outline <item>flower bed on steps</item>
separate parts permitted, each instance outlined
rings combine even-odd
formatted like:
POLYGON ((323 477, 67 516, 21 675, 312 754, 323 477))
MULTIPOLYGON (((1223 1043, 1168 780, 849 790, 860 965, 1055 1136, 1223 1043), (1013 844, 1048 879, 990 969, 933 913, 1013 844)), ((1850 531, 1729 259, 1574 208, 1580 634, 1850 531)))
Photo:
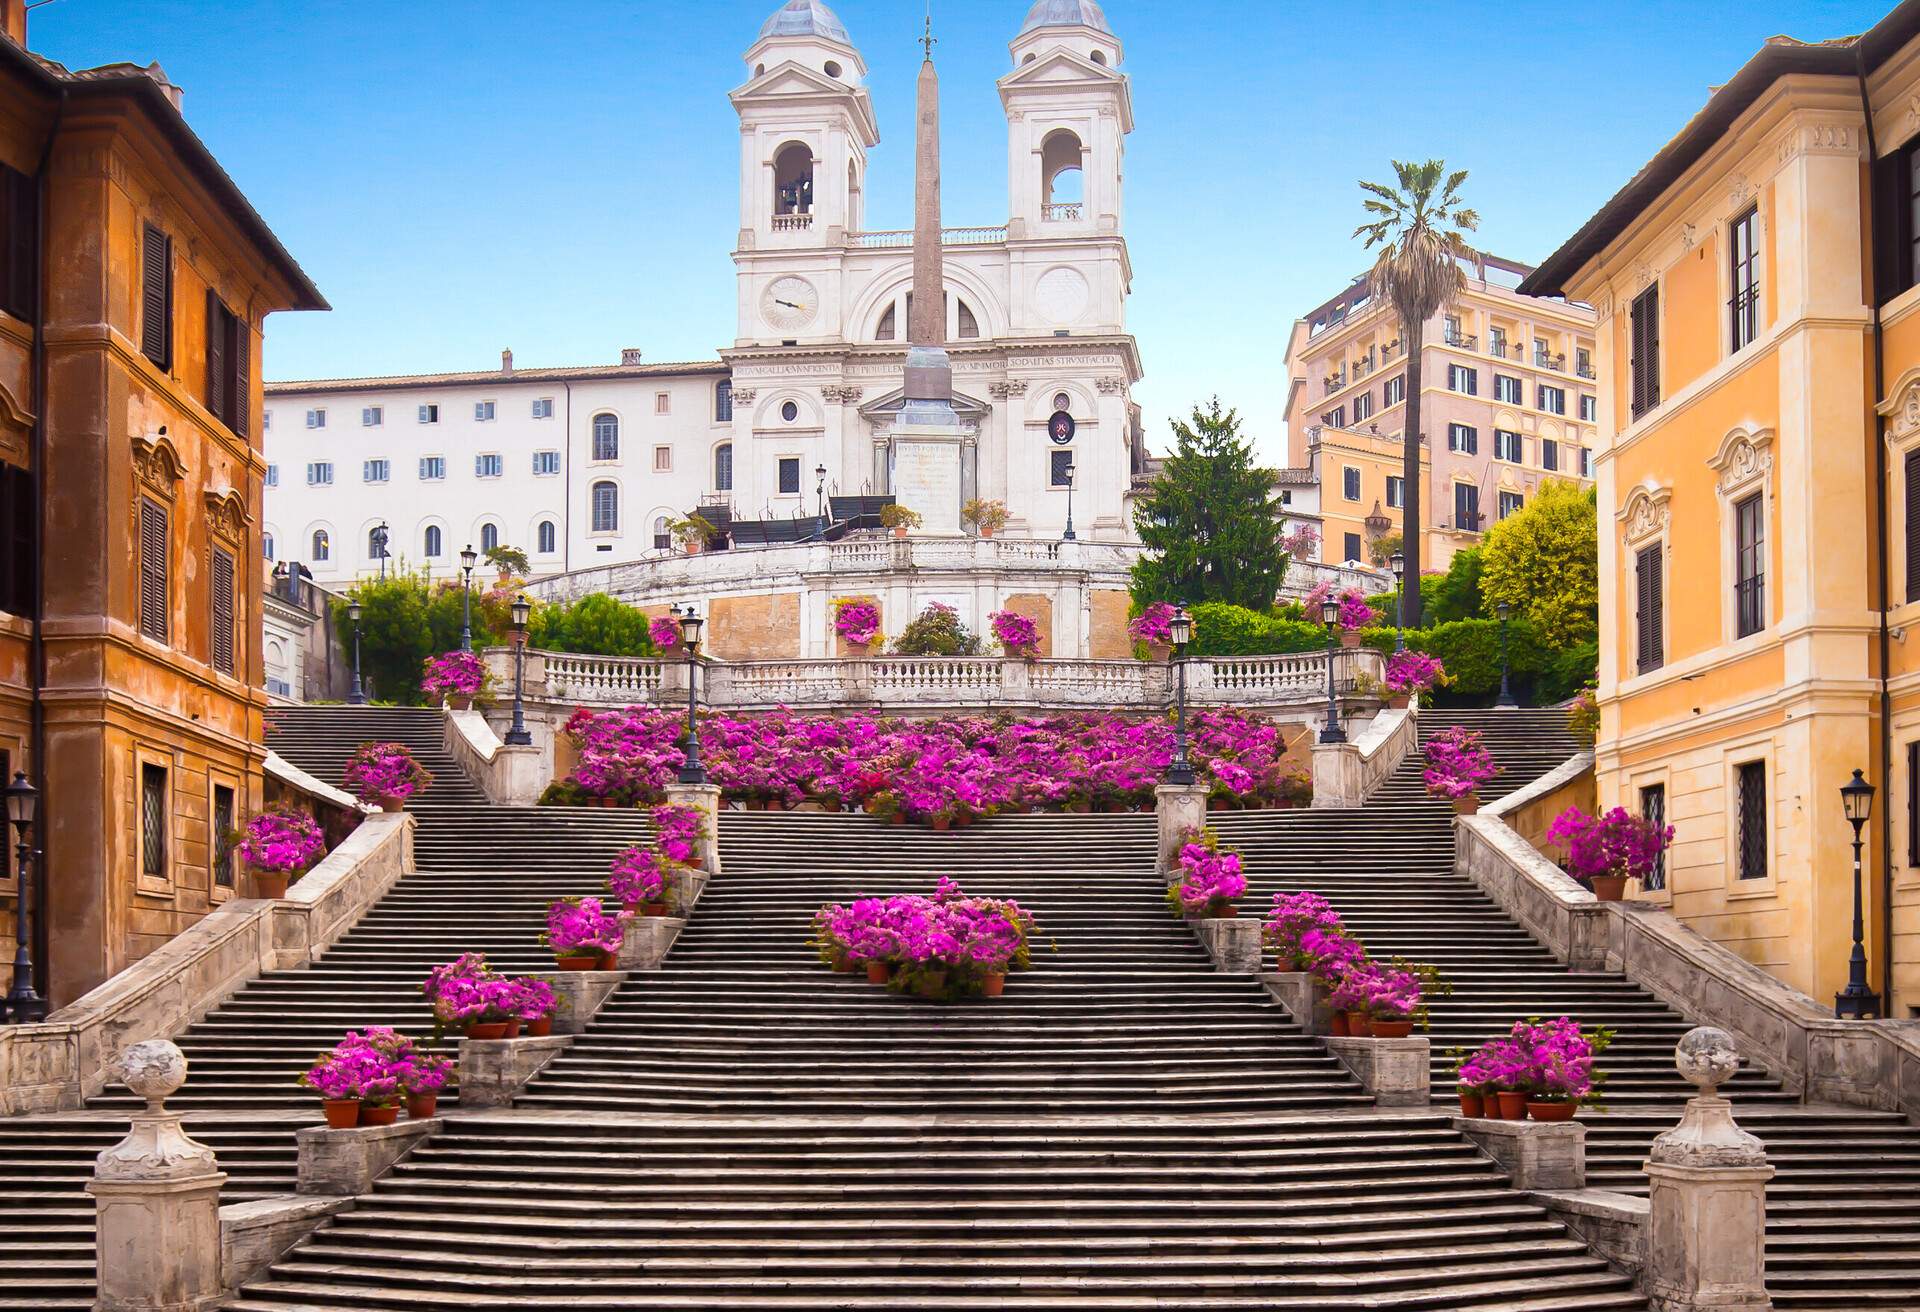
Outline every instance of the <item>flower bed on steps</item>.
POLYGON ((1414 1028, 1429 1029, 1428 998, 1451 995, 1452 988, 1435 967, 1396 956, 1384 963, 1374 961, 1324 897, 1310 891, 1275 893, 1271 910, 1262 927, 1263 941, 1275 949, 1279 971, 1308 973, 1331 994, 1334 1035, 1379 1038, 1406 1037, 1414 1028))
POLYGON ((1036 922, 1015 900, 969 897, 954 880, 942 877, 933 896, 912 895, 858 899, 849 906, 834 904, 822 907, 815 915, 812 945, 825 965, 840 973, 864 973, 869 982, 933 1001, 1000 996, 1009 972, 1027 969, 1036 922))

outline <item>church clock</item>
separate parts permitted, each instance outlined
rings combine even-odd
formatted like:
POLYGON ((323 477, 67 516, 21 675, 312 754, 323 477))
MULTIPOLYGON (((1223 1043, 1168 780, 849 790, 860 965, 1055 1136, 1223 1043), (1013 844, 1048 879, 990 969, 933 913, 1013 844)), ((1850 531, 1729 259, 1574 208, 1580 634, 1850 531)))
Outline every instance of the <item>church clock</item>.
POLYGON ((815 319, 818 307, 818 293, 812 284, 802 277, 786 275, 773 279, 762 295, 762 314, 766 321, 775 328, 788 331, 804 328, 815 319))

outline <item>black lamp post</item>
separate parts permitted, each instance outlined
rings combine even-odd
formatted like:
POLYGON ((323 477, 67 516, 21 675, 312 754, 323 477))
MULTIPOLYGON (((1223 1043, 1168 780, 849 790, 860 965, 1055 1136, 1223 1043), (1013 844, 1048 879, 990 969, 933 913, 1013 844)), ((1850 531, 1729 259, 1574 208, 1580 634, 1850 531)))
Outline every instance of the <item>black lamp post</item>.
POLYGON ((1075 464, 1069 463, 1064 468, 1067 491, 1067 515, 1062 541, 1071 541, 1076 540, 1072 514, 1073 495, 1076 469, 1075 464))
POLYGON ((471 595, 471 575, 479 558, 469 543, 460 554, 461 566, 463 574, 463 622, 461 640, 462 651, 472 652, 472 643, 470 603, 471 595))
POLYGON ((824 463, 816 466, 815 470, 817 482, 816 490, 818 511, 819 518, 825 519, 824 496, 824 488, 827 475, 827 469, 824 463))
POLYGON ((1497 612, 1500 624, 1501 676, 1501 688, 1495 707, 1499 709, 1517 709, 1518 704, 1511 690, 1510 681, 1508 638, 1509 604, 1503 601, 1497 604, 1497 612))
POLYGON ((1881 999, 1868 986, 1866 956, 1863 943, 1864 931, 1862 897, 1862 832, 1870 816, 1874 787, 1864 779, 1862 770, 1854 769, 1851 780, 1841 788, 1846 817, 1853 827, 1853 901, 1852 948, 1849 963, 1849 978, 1845 988, 1836 995, 1835 1018, 1876 1019, 1882 1016, 1881 999))
POLYGON ((1405 555, 1397 551, 1391 554, 1389 564, 1395 580, 1396 590, 1396 628, 1395 649, 1396 653, 1405 651, 1404 634, 1405 604, 1404 594, 1405 572, 1405 555))
POLYGON ((361 626, 362 608, 360 603, 356 600, 349 603, 348 614, 353 626, 354 639, 352 684, 348 700, 351 705, 362 705, 366 703, 361 672, 361 626))
POLYGON ((512 627, 514 634, 515 668, 515 680, 512 724, 504 740, 507 745, 522 746, 532 745, 532 737, 526 726, 524 716, 524 692, 525 652, 531 605, 524 594, 519 594, 511 606, 512 627))
POLYGON ((388 546, 390 535, 390 526, 384 520, 373 529, 371 534, 373 547, 379 562, 379 578, 384 581, 387 561, 389 555, 388 546))
POLYGON ((1322 602, 1322 617, 1328 638, 1326 691, 1327 695, 1326 721, 1318 737, 1319 742, 1325 744, 1345 743, 1347 739, 1340 722, 1335 690, 1334 668, 1341 603, 1330 593, 1322 602))
POLYGON ((1189 760, 1185 719, 1185 650, 1192 637, 1193 623, 1191 616, 1183 607, 1176 607, 1170 622, 1171 656, 1176 672, 1176 733, 1175 754, 1164 775, 1164 782, 1171 785, 1192 786, 1196 781, 1195 772, 1189 760))
POLYGON ((690 602, 685 611, 678 616, 688 660, 688 729, 685 761, 678 774, 678 779, 681 784, 704 785, 707 781, 707 773, 701 761, 696 712, 697 702, 698 648, 703 622, 690 602))
POLYGON ((48 1013, 47 1003, 34 989, 28 920, 29 876, 34 850, 30 834, 36 819, 38 795, 24 772, 17 772, 5 791, 7 817, 14 827, 17 881, 16 916, 16 947, 11 988, 7 998, 7 1013, 15 1024, 43 1021, 48 1013))

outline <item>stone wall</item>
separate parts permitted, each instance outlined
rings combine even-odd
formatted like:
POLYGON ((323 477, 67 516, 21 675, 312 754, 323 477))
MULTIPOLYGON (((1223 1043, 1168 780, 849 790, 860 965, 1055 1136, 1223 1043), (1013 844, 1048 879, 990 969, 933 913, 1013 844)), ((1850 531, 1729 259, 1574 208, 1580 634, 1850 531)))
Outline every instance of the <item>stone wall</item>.
MULTIPOLYGON (((1001 609, 1025 616, 1034 622, 1039 639, 1038 656, 1049 657, 1054 654, 1054 634, 1053 599, 1050 595, 1038 593, 1017 593, 1007 596, 1001 609)), ((1000 649, 993 639, 990 627, 983 627, 982 633, 983 651, 996 652, 1000 649)))
POLYGON ((1094 659, 1130 659, 1133 655, 1133 641, 1126 631, 1131 598, 1127 591, 1096 588, 1090 592, 1091 628, 1088 655, 1094 659))
POLYGON ((777 593, 713 598, 707 614, 708 624, 703 636, 703 647, 714 657, 734 661, 793 658, 801 652, 800 601, 799 593, 777 593))

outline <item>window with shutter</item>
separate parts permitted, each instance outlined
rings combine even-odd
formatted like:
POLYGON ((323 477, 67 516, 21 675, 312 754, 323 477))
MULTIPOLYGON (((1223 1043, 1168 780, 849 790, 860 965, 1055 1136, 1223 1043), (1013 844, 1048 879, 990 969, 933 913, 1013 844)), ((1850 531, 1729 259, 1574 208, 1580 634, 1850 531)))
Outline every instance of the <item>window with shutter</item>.
POLYGON ((1659 308, 1658 285, 1647 288, 1632 304, 1630 333, 1632 357, 1630 362, 1631 410, 1635 419, 1660 403, 1659 368, 1659 308))
POLYGON ((0 164, 0 231, 0 242, 4 242, 4 251, 0 251, 0 308, 17 318, 31 322, 37 319, 38 225, 37 187, 33 177, 0 164))
POLYGON ((31 615, 36 584, 35 533, 36 511, 31 476, 24 470, 0 461, 0 611, 21 616, 31 615))
POLYGON ((206 360, 207 366, 207 405, 212 414, 226 423, 229 385, 228 345, 230 332, 227 321, 230 317, 217 295, 210 289, 207 294, 206 360))
POLYGON ((168 851, 167 819, 168 805, 167 770, 163 766, 143 763, 141 769, 141 832, 142 874, 162 881, 168 877, 167 855, 168 851))
POLYGON ((173 278, 170 237, 149 223, 144 230, 142 253, 142 303, 141 348, 144 355, 161 370, 170 370, 172 346, 173 278))
POLYGON ((207 300, 207 393, 209 410, 231 430, 242 437, 248 436, 250 369, 250 339, 246 323, 236 315, 210 289, 207 300))
POLYGON ((168 586, 169 568, 168 511, 150 499, 142 498, 140 507, 141 571, 140 590, 140 628, 143 635, 163 643, 168 642, 169 626, 168 586))
POLYGON ((1760 493, 1755 493, 1735 504, 1736 594, 1736 637, 1745 637, 1761 631, 1765 626, 1764 552, 1764 500, 1760 493))
POLYGON ((1920 867, 1920 741, 1907 743, 1907 804, 1908 848, 1907 863, 1909 867, 1920 867))
POLYGON ((236 826, 236 797, 234 788, 216 783, 213 787, 213 818, 214 838, 212 850, 212 870, 213 882, 216 887, 231 888, 235 886, 234 837, 236 826))
POLYGON ((214 667, 222 673, 233 675, 236 669, 235 636, 235 564, 233 556, 224 550, 215 548, 211 557, 210 583, 212 592, 211 621, 211 656, 214 667))
MULTIPOLYGON (((1666 828, 1666 789, 1664 784, 1646 786, 1640 790, 1641 816, 1659 831, 1666 828)), ((1656 857, 1653 866, 1642 879, 1642 886, 1644 891, 1657 891, 1665 887, 1667 868, 1667 852, 1663 847, 1656 857)))
POLYGON ((1661 546, 1656 544, 1641 549, 1636 555, 1637 641, 1637 668, 1642 673, 1659 668, 1663 663, 1663 587, 1661 546))
POLYGON ((1905 593, 1907 602, 1920 601, 1920 450, 1907 452, 1904 461, 1905 540, 1904 545, 1905 567, 1905 593))

